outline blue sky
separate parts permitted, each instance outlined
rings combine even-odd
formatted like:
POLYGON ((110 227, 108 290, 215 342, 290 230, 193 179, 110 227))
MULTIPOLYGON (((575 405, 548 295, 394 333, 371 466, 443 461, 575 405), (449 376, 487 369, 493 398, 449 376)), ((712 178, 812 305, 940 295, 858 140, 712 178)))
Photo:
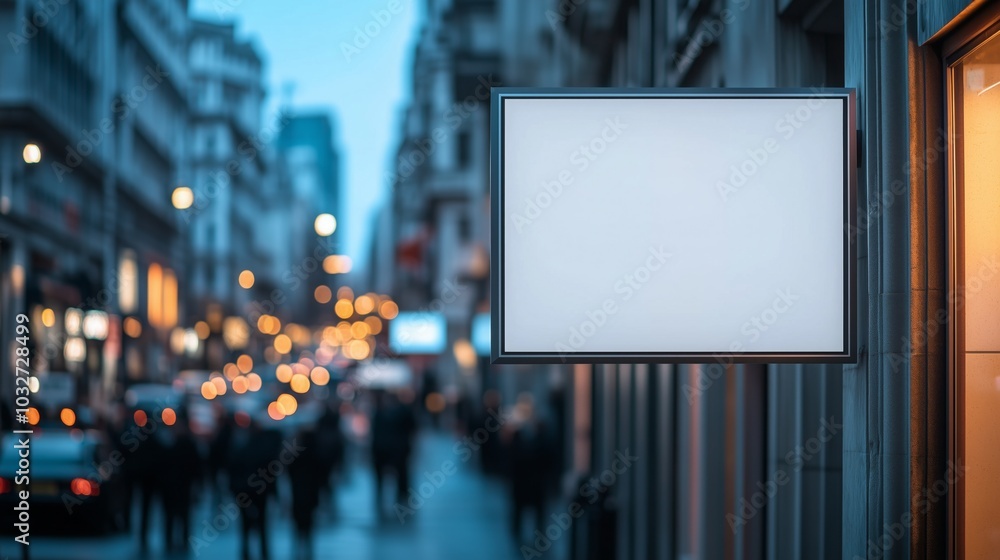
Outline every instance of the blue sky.
POLYGON ((253 40, 266 62, 265 84, 268 90, 267 116, 271 116, 283 100, 287 83, 295 83, 291 99, 293 107, 304 109, 328 108, 337 121, 337 142, 340 146, 344 167, 341 177, 346 208, 337 219, 344 229, 346 250, 358 268, 366 259, 372 219, 387 190, 384 177, 399 130, 399 115, 409 94, 410 73, 410 53, 421 18, 422 1, 418 0, 305 0, 294 2, 267 0, 192 0, 192 9, 196 17, 210 21, 236 21, 238 36, 253 40))

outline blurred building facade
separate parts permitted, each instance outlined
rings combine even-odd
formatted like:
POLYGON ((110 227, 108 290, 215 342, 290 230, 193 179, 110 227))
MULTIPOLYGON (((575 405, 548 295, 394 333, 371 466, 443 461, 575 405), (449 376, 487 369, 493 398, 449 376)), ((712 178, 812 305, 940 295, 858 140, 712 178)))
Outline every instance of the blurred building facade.
POLYGON ((302 287, 287 286, 290 300, 282 308, 300 321, 320 321, 329 319, 329 312, 324 318, 317 314, 323 312, 314 305, 313 290, 320 285, 330 285, 335 276, 328 273, 321 267, 303 268, 306 264, 318 260, 313 256, 317 250, 332 254, 342 252, 340 241, 345 225, 342 209, 341 160, 335 141, 337 135, 334 117, 324 112, 297 112, 283 115, 287 120, 277 141, 277 145, 283 178, 288 182, 283 203, 288 205, 287 211, 281 214, 282 222, 274 224, 267 232, 283 237, 280 246, 284 248, 281 284, 288 284, 289 280, 301 281, 302 287), (314 230, 314 220, 322 213, 332 214, 337 220, 336 228, 332 235, 320 238, 314 230))
POLYGON ((375 235, 375 263, 384 262, 387 250, 395 254, 395 268, 383 267, 374 282, 393 286, 391 292, 403 311, 428 311, 444 313, 448 326, 447 350, 436 367, 440 376, 453 381, 459 378, 459 371, 470 368, 454 358, 451 349, 470 340, 472 317, 488 300, 488 294, 489 96, 491 86, 498 86, 503 44, 497 1, 429 1, 426 6, 426 18, 413 53, 413 81, 410 104, 404 112, 400 145, 386 183, 391 193, 392 231, 382 230, 382 240, 387 233, 394 241, 387 244, 375 235), (391 274, 391 281, 384 281, 384 274, 391 274))
MULTIPOLYGON (((108 403, 128 382, 169 381, 179 368, 221 366, 225 353, 248 348, 259 314, 281 312, 299 321, 308 319, 284 310, 284 301, 297 297, 310 302, 313 289, 291 289, 295 264, 309 256, 321 262, 326 253, 313 252, 316 236, 299 241, 300 252, 290 254, 293 201, 286 195, 292 183, 279 155, 278 140, 290 119, 286 111, 265 120, 264 60, 257 47, 239 37, 233 24, 195 20, 187 0, 63 0, 48 2, 11 1, 0 5, 0 23, 10 30, 9 47, 0 51, 0 146, 0 258, 2 262, 2 346, 13 349, 16 313, 26 313, 32 322, 33 369, 42 379, 50 371, 68 371, 75 377, 79 399, 108 403), (245 289, 238 282, 242 270, 254 273, 253 285, 245 289), (190 200, 175 197, 178 186, 191 188, 190 200)), ((338 210, 340 187, 329 119, 322 118, 317 158, 324 180, 304 222, 310 231, 316 212, 338 210)), ((4 359, 2 388, 12 391, 13 361, 4 359)))
MULTIPOLYGON (((32 318, 38 370, 72 371, 77 377, 81 396, 112 386, 125 374, 166 370, 165 336, 178 321, 179 225, 168 193, 183 175, 186 161, 187 83, 184 43, 188 28, 187 1, 162 2, 6 2, 0 9, 0 17, 9 30, 10 47, 0 56, 5 77, 0 105, 3 115, 2 206, 4 293, 4 347, 12 343, 14 313, 25 312, 32 318), (124 342, 120 320, 124 312, 151 327, 124 342), (81 319, 86 311, 91 319, 89 333, 83 332, 81 319)), ((3 373, 13 372, 5 359, 3 373)))
MULTIPOLYGON (((568 479, 607 471, 621 452, 638 457, 610 488, 614 505, 607 517, 618 558, 988 558, 1000 538, 994 522, 1000 489, 990 475, 1000 463, 986 437, 997 411, 990 354, 1000 348, 995 321, 998 289, 983 278, 994 212, 967 217, 962 189, 977 188, 975 201, 998 201, 988 188, 989 150, 1000 143, 964 114, 993 122, 985 96, 1000 78, 993 73, 1000 16, 997 4, 965 0, 860 2, 787 0, 575 0, 488 2, 427 1, 427 20, 414 52, 413 100, 403 122, 403 139, 391 174, 395 264, 393 293, 404 308, 428 307, 460 268, 461 247, 488 245, 485 134, 486 101, 451 133, 434 140, 435 128, 469 92, 460 86, 476 71, 502 86, 714 87, 856 87, 861 144, 858 242, 860 357, 858 365, 610 365, 542 368, 490 368, 487 377, 518 377, 519 371, 546 371, 570 392, 567 422, 568 479), (460 125, 475 126, 469 151, 460 125), (467 236, 463 219, 475 220, 467 236), (473 63, 464 58, 482 46, 473 63)), ((467 320, 481 309, 485 287, 448 307, 450 343, 467 334, 467 320)), ((572 557, 593 558, 582 540, 572 557)), ((574 486, 566 498, 580 499, 574 486)))

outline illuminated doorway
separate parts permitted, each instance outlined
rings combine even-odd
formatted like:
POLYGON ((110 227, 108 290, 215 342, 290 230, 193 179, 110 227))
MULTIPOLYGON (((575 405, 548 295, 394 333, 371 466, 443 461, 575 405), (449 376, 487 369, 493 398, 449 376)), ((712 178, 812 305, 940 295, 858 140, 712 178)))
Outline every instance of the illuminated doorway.
POLYGON ((948 300, 953 321, 951 336, 951 369, 953 376, 954 435, 953 464, 949 470, 958 485, 953 506, 957 558, 992 558, 1000 548, 1000 381, 1000 33, 995 30, 974 43, 948 68, 950 136, 953 140, 950 155, 950 291, 948 300))

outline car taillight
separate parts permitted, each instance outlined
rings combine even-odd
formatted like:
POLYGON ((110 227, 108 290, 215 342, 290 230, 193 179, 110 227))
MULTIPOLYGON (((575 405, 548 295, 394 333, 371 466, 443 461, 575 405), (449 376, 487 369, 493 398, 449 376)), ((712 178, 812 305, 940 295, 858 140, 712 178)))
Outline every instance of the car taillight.
POLYGON ((12 489, 12 485, 10 480, 4 478, 0 478, 0 494, 4 494, 10 492, 12 489))
POLYGON ((70 486, 71 491, 76 495, 81 496, 98 496, 100 492, 99 484, 90 481, 84 478, 76 478, 71 481, 70 486))

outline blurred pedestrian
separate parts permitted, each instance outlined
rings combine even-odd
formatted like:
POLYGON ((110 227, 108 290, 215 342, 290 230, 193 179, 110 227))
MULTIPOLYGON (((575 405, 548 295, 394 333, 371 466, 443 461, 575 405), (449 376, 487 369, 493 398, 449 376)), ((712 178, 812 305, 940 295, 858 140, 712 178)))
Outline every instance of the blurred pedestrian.
POLYGON ((317 431, 316 435, 319 459, 320 477, 318 491, 321 505, 331 513, 336 516, 336 482, 343 463, 345 448, 345 439, 341 430, 340 401, 331 397, 317 423, 317 431))
POLYGON ((294 544, 297 557, 308 559, 313 558, 312 536, 316 509, 319 503, 319 488, 321 488, 324 473, 317 433, 312 429, 300 431, 297 437, 297 444, 301 449, 298 456, 288 466, 291 489, 291 506, 295 532, 294 544))
POLYGON ((209 444, 207 467, 208 467, 206 489, 210 493, 213 503, 221 503, 225 485, 219 480, 225 475, 233 429, 233 418, 220 403, 213 403, 213 411, 216 416, 216 431, 209 444))
POLYGON ((165 516, 165 546, 168 551, 183 551, 190 539, 192 497, 195 485, 201 481, 201 457, 195 440, 190 430, 187 415, 184 411, 178 413, 174 425, 163 428, 165 432, 171 433, 173 441, 166 455, 165 467, 168 473, 164 478, 164 489, 163 500, 165 516))
POLYGON ((161 500, 163 477, 168 474, 164 468, 166 452, 163 443, 163 438, 156 435, 163 432, 157 429, 158 425, 152 423, 145 411, 137 410, 133 412, 133 422, 129 424, 129 429, 122 439, 132 453, 130 460, 125 463, 129 478, 133 484, 134 492, 139 495, 140 520, 139 531, 140 548, 144 551, 148 549, 148 531, 154 502, 161 500))
POLYGON ((396 502, 401 503, 405 501, 409 485, 409 464, 416 427, 416 418, 412 407, 401 402, 390 393, 378 391, 375 400, 376 406, 372 422, 372 457, 375 474, 375 494, 376 510, 380 518, 384 517, 383 488, 386 475, 389 471, 394 472, 396 479, 396 502))
POLYGON ((497 418, 500 417, 502 401, 499 391, 492 389, 484 393, 482 409, 475 423, 476 428, 484 428, 490 429, 491 435, 483 443, 480 448, 480 464, 484 473, 490 475, 502 475, 506 471, 504 467, 505 456, 501 443, 501 437, 497 430, 503 427, 497 418))
POLYGON ((250 558, 250 534, 254 531, 258 532, 261 558, 265 560, 269 557, 267 522, 267 505, 270 496, 276 492, 276 482, 272 476, 268 476, 268 468, 272 461, 276 461, 281 447, 279 435, 276 444, 274 434, 261 430, 259 424, 244 411, 236 413, 231 449, 227 468, 230 490, 240 508, 241 528, 241 548, 242 558, 246 560, 250 558))
POLYGON ((530 511, 533 515, 536 528, 543 531, 545 503, 549 478, 549 450, 551 446, 548 440, 544 424, 531 414, 515 431, 510 444, 510 480, 512 511, 512 524, 511 529, 515 539, 519 540, 522 534, 524 514, 530 511))

